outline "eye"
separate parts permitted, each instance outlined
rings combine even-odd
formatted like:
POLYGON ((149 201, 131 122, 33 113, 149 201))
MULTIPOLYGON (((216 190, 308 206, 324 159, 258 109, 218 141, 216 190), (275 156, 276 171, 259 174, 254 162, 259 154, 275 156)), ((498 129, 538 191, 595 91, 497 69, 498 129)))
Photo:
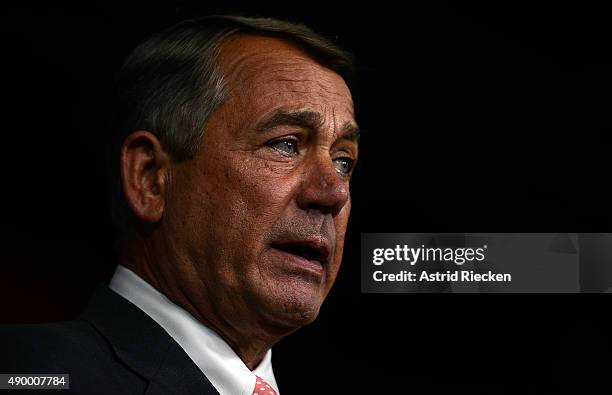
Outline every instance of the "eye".
POLYGON ((294 155, 298 153, 298 145, 296 140, 292 139, 284 139, 280 140, 277 140, 270 143, 267 145, 285 154, 290 155, 294 155))
POLYGON ((350 174, 352 170, 354 165, 354 161, 352 158, 346 157, 341 157, 333 160, 337 172, 343 174, 350 174))

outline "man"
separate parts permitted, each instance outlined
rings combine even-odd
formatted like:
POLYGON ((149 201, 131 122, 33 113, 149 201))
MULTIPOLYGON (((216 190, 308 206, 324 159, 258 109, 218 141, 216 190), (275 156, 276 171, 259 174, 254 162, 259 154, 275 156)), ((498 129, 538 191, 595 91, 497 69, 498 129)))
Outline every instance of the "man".
POLYGON ((118 108, 114 126, 116 154, 114 216, 120 230, 118 267, 109 285, 100 287, 80 319, 61 323, 3 328, 0 334, 4 349, 0 373, 69 373, 71 390, 78 393, 274 394, 279 392, 271 365, 271 348, 280 339, 314 320, 339 271, 350 205, 349 182, 357 157, 359 131, 354 119, 352 99, 344 79, 351 67, 348 55, 303 26, 275 20, 232 17, 211 17, 179 24, 145 42, 133 51, 122 68, 118 84, 118 108))

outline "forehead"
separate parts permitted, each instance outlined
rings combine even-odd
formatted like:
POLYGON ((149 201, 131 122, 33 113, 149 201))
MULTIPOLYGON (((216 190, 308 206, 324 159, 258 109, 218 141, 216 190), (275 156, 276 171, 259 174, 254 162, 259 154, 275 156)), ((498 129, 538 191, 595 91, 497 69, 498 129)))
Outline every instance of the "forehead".
POLYGON ((229 100, 237 101, 246 112, 250 106, 261 111, 265 109, 273 110, 282 107, 289 109, 301 109, 308 108, 325 112, 332 109, 336 116, 353 117, 353 104, 350 92, 342 77, 332 70, 320 64, 302 50, 293 44, 281 38, 253 35, 242 34, 228 37, 222 45, 219 57, 219 66, 227 84, 229 100))

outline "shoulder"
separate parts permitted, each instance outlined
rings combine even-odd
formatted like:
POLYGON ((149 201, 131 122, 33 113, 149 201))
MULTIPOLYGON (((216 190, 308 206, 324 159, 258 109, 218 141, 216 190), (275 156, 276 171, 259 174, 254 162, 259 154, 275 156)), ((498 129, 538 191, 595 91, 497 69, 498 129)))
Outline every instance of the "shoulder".
POLYGON ((78 320, 41 324, 0 325, 0 373, 21 373, 70 374, 70 389, 80 389, 79 393, 104 393, 110 391, 121 394, 121 389, 138 387, 141 380, 122 365, 116 356, 112 347, 96 329, 86 321, 79 319, 78 320))
POLYGON ((100 351, 104 349, 102 339, 89 324, 81 320, 40 324, 0 325, 0 346, 4 351, 0 357, 0 366, 4 368, 19 367, 63 368, 73 360, 81 360, 93 351, 100 351))

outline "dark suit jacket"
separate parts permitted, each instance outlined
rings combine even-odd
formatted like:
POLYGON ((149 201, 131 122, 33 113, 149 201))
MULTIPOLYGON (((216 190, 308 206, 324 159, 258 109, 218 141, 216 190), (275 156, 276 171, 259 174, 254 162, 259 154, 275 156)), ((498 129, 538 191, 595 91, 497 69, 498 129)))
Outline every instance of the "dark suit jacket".
MULTIPOLYGON (((176 342, 153 320, 137 307, 104 285, 100 285, 96 291, 89 305, 78 320, 36 325, 20 325, 0 326, 0 373, 69 373, 70 393, 83 394, 219 394, 214 387, 176 342)), ((41 394, 46 391, 35 390, 31 393, 41 394)), ((66 390, 52 391, 66 395, 66 390)))

